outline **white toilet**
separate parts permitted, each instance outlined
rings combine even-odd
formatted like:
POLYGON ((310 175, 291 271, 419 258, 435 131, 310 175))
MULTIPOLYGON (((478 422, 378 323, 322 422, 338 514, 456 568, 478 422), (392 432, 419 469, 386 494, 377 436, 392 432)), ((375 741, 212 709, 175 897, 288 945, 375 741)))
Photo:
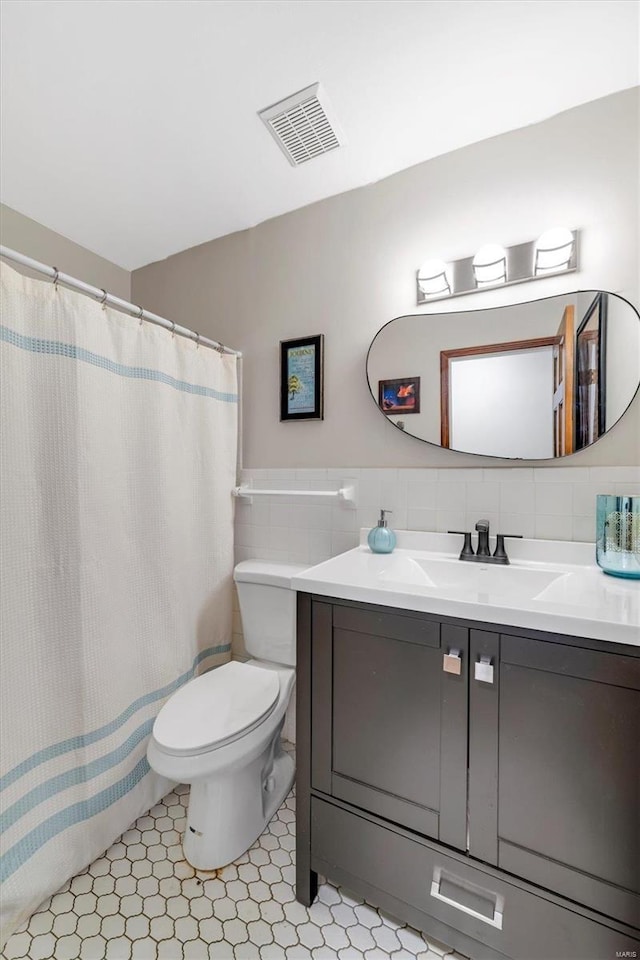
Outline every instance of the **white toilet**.
POLYGON ((295 611, 296 595, 289 585, 292 577, 306 568, 300 565, 251 560, 239 563, 233 572, 238 591, 246 650, 255 658, 245 663, 232 661, 190 681, 170 697, 156 717, 147 753, 149 764, 156 772, 172 780, 192 784, 184 840, 184 855, 192 866, 209 871, 232 862, 252 845, 290 791, 295 773, 293 758, 282 750, 280 735, 295 679, 295 611))

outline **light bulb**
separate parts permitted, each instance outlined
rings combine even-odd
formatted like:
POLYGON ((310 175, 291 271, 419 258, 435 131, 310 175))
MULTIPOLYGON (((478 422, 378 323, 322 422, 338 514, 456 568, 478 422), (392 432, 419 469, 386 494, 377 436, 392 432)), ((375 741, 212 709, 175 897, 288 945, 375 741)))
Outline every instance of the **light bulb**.
POLYGON ((472 264, 477 287, 507 282, 507 274, 506 251, 500 244, 490 243, 480 247, 473 259, 472 264))
POLYGON ((536 276, 547 273, 557 272, 568 268, 574 251, 574 236, 568 228, 553 228, 544 232, 535 243, 534 266, 534 272, 536 276))
POLYGON ((451 294, 451 288, 447 274, 447 265, 443 260, 437 259, 430 259, 424 263, 418 272, 418 285, 422 293, 426 296, 447 295, 451 294))

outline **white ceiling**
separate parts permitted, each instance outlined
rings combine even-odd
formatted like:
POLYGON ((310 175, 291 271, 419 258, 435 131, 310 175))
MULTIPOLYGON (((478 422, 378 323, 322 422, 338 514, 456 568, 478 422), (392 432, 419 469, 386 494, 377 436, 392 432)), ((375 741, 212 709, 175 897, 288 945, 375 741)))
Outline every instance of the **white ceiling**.
POLYGON ((639 83, 639 3, 635 0, 316 0, 199 0, 2 0, 2 199, 6 204, 129 270, 327 197, 372 182, 437 155, 532 122, 639 83), (255 112, 317 80, 323 83, 347 138, 346 147, 292 169, 255 112))

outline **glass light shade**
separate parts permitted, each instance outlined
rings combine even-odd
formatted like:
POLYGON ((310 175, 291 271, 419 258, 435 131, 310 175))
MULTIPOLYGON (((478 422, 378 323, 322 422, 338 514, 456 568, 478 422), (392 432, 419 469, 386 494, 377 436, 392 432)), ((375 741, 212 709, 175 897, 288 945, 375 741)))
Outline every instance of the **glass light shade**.
POLYGON ((437 259, 430 259, 423 264, 418 272, 418 284, 421 291, 425 296, 447 295, 451 293, 451 288, 447 274, 447 265, 443 260, 437 259))
POLYGON ((473 259, 472 265, 477 286, 491 285, 505 282, 507 277, 506 251, 500 244, 491 243, 482 246, 477 252, 473 259))
POLYGON ((553 228, 544 232, 535 243, 534 272, 536 276, 546 273, 557 272, 568 268, 574 251, 574 236, 568 228, 553 228))

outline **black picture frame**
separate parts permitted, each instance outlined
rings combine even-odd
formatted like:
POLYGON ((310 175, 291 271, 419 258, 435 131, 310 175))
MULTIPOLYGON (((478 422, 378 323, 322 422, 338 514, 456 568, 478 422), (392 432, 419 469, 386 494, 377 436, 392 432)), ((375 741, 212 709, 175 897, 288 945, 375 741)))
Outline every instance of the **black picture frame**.
POLYGON ((606 432, 606 345, 608 300, 606 292, 599 292, 590 304, 578 326, 576 333, 574 386, 575 394, 575 442, 574 447, 576 451, 590 445, 606 432), (593 344, 596 352, 595 368, 591 369, 589 359, 589 343, 593 344), (594 377, 596 388, 595 408, 589 401, 589 388, 593 385, 594 377))
POLYGON ((404 377, 406 378, 379 380, 378 385, 378 404, 382 412, 386 415, 406 415, 420 413, 420 377, 404 377))
POLYGON ((324 419, 324 334, 280 341, 280 421, 285 422, 324 419))

